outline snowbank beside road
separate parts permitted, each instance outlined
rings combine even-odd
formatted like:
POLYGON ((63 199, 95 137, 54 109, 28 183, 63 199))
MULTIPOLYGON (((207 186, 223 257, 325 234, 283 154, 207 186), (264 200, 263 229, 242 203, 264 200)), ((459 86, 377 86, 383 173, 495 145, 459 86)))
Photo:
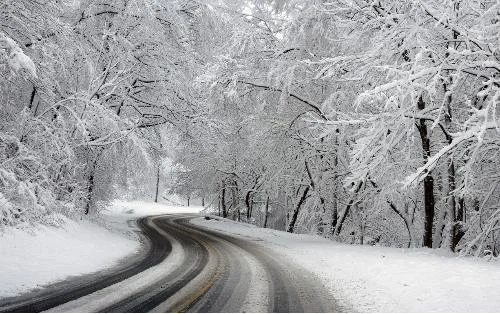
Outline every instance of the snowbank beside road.
POLYGON ((101 223, 108 228, 88 221, 74 221, 61 216, 63 222, 60 228, 41 225, 29 232, 13 228, 6 229, 4 233, 0 233, 0 298, 15 296, 65 279, 70 276, 84 275, 115 266, 120 260, 137 252, 140 248, 140 243, 128 221, 150 215, 181 213, 197 213, 203 208, 199 207, 172 206, 161 204, 136 201, 131 202, 116 200, 101 213, 101 223))
POLYGON ((401 249, 377 247, 343 245, 317 236, 301 235, 260 228, 251 225, 220 218, 208 220, 198 218, 191 221, 195 224, 231 234, 253 239, 275 251, 289 261, 293 261, 317 275, 343 308, 365 312, 500 312, 500 262, 488 262, 479 259, 450 256, 440 256, 436 251, 423 249, 401 249))
POLYGON ((189 207, 185 206, 167 205, 160 203, 156 203, 141 201, 129 201, 115 200, 102 214, 109 216, 121 216, 129 218, 135 218, 153 215, 169 214, 192 213, 198 214, 203 208, 200 206, 191 206, 189 207))
POLYGON ((30 232, 12 228, 0 235, 0 297, 14 296, 45 285, 64 279, 69 276, 75 276, 93 272, 114 266, 117 261, 124 257, 135 253, 139 248, 139 242, 87 221, 77 222, 63 218, 64 222, 63 227, 58 228, 46 226, 39 226, 30 232))

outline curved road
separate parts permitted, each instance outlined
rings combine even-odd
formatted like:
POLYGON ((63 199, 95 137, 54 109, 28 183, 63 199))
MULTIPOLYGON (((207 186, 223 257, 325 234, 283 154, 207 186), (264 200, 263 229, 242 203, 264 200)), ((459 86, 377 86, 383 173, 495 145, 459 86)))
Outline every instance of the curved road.
POLYGON ((19 297, 0 300, 0 312, 38 312, 42 311, 65 312, 265 312, 337 312, 341 310, 336 304, 332 296, 323 290, 308 272, 293 265, 276 256, 257 242, 234 237, 215 231, 190 224, 189 220, 198 216, 190 215, 163 215, 140 219, 137 223, 143 234, 145 245, 145 250, 121 263, 119 267, 91 275, 69 279, 53 286, 19 297))

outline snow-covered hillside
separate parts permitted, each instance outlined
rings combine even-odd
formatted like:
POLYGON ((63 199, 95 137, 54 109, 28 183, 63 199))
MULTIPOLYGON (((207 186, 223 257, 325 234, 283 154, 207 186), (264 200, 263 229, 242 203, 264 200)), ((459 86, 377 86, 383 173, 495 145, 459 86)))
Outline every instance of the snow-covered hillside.
POLYGON ((136 252, 139 248, 139 242, 135 239, 86 221, 77 222, 66 218, 62 227, 39 226, 35 229, 29 232, 12 228, 0 235, 0 281, 0 297, 13 296, 68 277, 89 273, 113 266, 119 259, 136 252))

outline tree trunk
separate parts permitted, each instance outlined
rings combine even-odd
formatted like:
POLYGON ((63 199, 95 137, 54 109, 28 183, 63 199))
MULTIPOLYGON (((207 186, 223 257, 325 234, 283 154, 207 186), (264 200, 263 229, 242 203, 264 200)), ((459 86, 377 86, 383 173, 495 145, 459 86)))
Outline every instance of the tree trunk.
POLYGON ((453 250, 455 251, 458 244, 465 234, 463 223, 465 223, 465 208, 464 199, 459 197, 458 204, 456 220, 454 237, 453 250))
POLYGON ((34 87, 33 85, 32 90, 30 97, 30 101, 28 109, 31 111, 33 110, 34 101, 36 94, 37 91, 35 85, 34 87))
POLYGON ((269 195, 267 195, 265 206, 264 218, 264 222, 263 227, 266 228, 267 226, 268 217, 269 205, 269 195))
POLYGON ((221 197, 219 193, 218 195, 218 215, 220 218, 221 214, 221 197))
MULTIPOLYGON (((432 248, 433 223, 435 202, 434 195, 434 180, 431 171, 426 170, 428 173, 423 182, 424 186, 424 223, 423 246, 426 247, 432 248)), ((423 163, 426 164, 430 156, 430 140, 425 119, 419 119, 418 128, 422 144, 423 163)), ((421 110, 425 109, 425 103, 422 96, 420 96, 418 102, 418 109, 421 110)))
MULTIPOLYGON (((433 247, 438 248, 442 246, 443 241, 444 231, 446 225, 446 221, 448 210, 447 206, 442 206, 435 215, 434 231, 433 238, 433 247)), ((448 190, 443 191, 443 189, 447 188, 447 184, 443 180, 443 175, 440 171, 436 173, 435 177, 435 181, 437 188, 436 193, 440 195, 448 195, 448 190)))
POLYGON ((237 182, 235 181, 233 181, 233 186, 234 186, 231 190, 231 197, 233 216, 232 214, 233 220, 241 221, 240 205, 239 207, 238 204, 238 189, 237 182))
POLYGON ((457 222, 456 211, 457 206, 454 191, 456 189, 455 176, 455 168, 454 164, 453 159, 450 159, 448 166, 448 182, 449 186, 448 199, 448 214, 450 221, 451 225, 450 232, 450 240, 449 242, 451 251, 455 251, 455 248, 458 243, 457 238, 458 230, 460 227, 457 222))
POLYGON ((159 149, 156 153, 157 169, 156 184, 155 199, 155 203, 157 203, 158 202, 159 190, 160 177, 162 161, 161 160, 161 154, 163 149, 163 145, 161 140, 161 136, 160 132, 156 129, 155 130, 156 135, 157 133, 159 144, 159 149))
POLYGON ((294 229, 298 216, 300 209, 303 204, 307 198, 310 187, 309 184, 303 191, 302 195, 294 210, 286 232, 293 233, 294 229))
POLYGON ((459 197, 458 202, 457 220, 460 225, 456 239, 458 245, 458 243, 465 234, 464 228, 463 224, 466 223, 466 213, 465 202, 463 197, 459 197))
POLYGON ((331 218, 330 231, 330 235, 334 236, 338 221, 338 211, 337 194, 335 190, 331 210, 331 218))
POLYGON ((160 165, 159 163, 157 168, 156 185, 155 198, 154 202, 157 203, 158 203, 159 190, 160 176, 160 165))
MULTIPOLYGON (((338 167, 338 157, 337 152, 338 152, 337 148, 338 142, 337 137, 337 133, 335 136, 334 166, 334 180, 333 195, 331 211, 330 236, 331 235, 332 237, 335 233, 336 228, 338 221, 338 182, 339 178, 337 176, 338 172, 339 174, 338 167)), ((336 132, 338 133, 338 129, 336 132)))
POLYGON ((254 201, 253 198, 250 200, 250 217, 252 216, 253 212, 254 201))
POLYGON ((95 173, 93 169, 89 175, 87 192, 88 196, 88 198, 86 204, 85 211, 85 215, 88 215, 90 212, 92 197, 92 195, 94 187, 94 183, 95 173))
POLYGON ((95 157, 94 161, 92 162, 89 170, 87 186, 87 196, 88 198, 85 206, 85 210, 84 212, 87 216, 90 212, 92 199, 92 195, 94 190, 95 184, 95 179, 97 163, 100 155, 100 153, 98 153, 95 157))
POLYGON ((222 216, 223 218, 227 218, 227 209, 225 199, 226 186, 224 181, 223 183, 222 182, 223 186, 221 193, 221 198, 222 216))
POLYGON ((250 199, 252 191, 248 191, 246 194, 245 199, 245 203, 247 211, 246 215, 247 221, 249 221, 251 217, 251 203, 250 199))

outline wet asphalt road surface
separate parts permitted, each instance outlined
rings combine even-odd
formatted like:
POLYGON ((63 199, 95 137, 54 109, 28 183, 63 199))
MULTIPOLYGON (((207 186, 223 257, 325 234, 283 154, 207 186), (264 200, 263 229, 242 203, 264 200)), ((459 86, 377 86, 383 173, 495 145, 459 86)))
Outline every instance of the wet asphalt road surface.
POLYGON ((116 267, 90 275, 75 277, 22 296, 0 300, 0 312, 70 312, 74 311, 81 312, 338 312, 342 311, 316 278, 308 272, 277 256, 254 240, 231 236, 188 223, 196 215, 163 215, 139 219, 136 224, 140 229, 144 244, 143 251, 124 260, 116 267))

